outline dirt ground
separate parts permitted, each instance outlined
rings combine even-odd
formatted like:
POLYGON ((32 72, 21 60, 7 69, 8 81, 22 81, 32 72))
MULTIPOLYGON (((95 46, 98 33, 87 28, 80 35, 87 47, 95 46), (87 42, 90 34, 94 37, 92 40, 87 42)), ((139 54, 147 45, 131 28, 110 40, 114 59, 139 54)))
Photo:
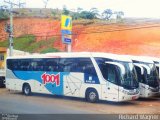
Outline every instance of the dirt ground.
MULTIPOLYGON (((82 51, 95 52, 93 51, 101 52, 105 52, 119 54, 141 55, 146 56, 160 57, 160 24, 160 20, 152 20, 144 19, 143 22, 138 22, 132 21, 124 23, 108 24, 96 24, 87 25, 79 24, 75 24, 74 23, 72 33, 73 31, 72 40, 72 51, 82 51)), ((65 50, 65 46, 61 41, 61 34, 60 21, 46 18, 47 19, 37 18, 14 18, 14 36, 17 37, 26 34, 32 34, 36 36, 36 40, 46 40, 51 37, 55 37, 55 41, 52 46, 63 51, 65 50)), ((7 39, 8 35, 7 34, 4 30, 4 26, 6 21, 0 21, 0 41, 3 40, 7 39)))

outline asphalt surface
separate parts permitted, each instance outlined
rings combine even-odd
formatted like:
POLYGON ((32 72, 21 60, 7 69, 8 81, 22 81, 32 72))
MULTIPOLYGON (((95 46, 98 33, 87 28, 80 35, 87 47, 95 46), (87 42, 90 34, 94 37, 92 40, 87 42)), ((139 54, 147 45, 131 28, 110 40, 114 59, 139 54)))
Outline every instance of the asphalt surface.
MULTIPOLYGON (((84 114, 88 115, 86 117, 90 119, 97 119, 95 115, 93 117, 93 114, 159 114, 160 116, 160 96, 148 99, 139 99, 135 101, 133 101, 118 103, 105 101, 101 101, 97 103, 89 103, 82 99, 70 97, 55 96, 51 95, 37 94, 33 94, 30 96, 26 96, 21 93, 22 92, 8 91, 8 90, 4 88, 0 88, 0 114, 4 115, 7 114, 32 114, 32 117, 36 117, 33 119, 46 117, 46 116, 40 116, 40 114, 47 114, 47 116, 47 118, 53 118, 50 116, 48 116, 48 114, 50 115, 54 114, 57 119, 62 117, 62 114, 65 115, 75 114, 76 116, 72 116, 73 118, 76 117, 76 119, 81 119, 81 116, 77 117, 77 113, 78 114, 84 114), (59 116, 56 115, 58 114, 59 116)), ((66 116, 62 118, 66 118, 71 116, 66 116)), ((99 115, 98 117, 103 117, 99 115)), ((112 116, 111 119, 113 118, 112 116)))
POLYGON ((61 101, 62 97, 58 96, 59 97, 55 97, 50 95, 32 94, 32 96, 25 96, 21 93, 20 92, 16 92, 12 91, 10 92, 6 90, 2 90, 5 92, 3 93, 1 93, 0 102, 0 113, 5 113, 22 114, 79 114, 86 114, 91 113, 85 110, 75 109, 69 106, 61 104, 61 103, 62 102, 58 102, 58 98, 61 101), (56 102, 53 100, 56 99, 56 102))

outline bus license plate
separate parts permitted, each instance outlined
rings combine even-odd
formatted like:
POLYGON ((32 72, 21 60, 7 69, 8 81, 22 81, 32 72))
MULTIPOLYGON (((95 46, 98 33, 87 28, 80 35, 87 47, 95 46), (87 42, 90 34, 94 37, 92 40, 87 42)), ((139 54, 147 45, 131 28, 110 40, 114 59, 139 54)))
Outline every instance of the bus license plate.
POLYGON ((132 100, 134 100, 138 97, 134 96, 133 95, 132 100))

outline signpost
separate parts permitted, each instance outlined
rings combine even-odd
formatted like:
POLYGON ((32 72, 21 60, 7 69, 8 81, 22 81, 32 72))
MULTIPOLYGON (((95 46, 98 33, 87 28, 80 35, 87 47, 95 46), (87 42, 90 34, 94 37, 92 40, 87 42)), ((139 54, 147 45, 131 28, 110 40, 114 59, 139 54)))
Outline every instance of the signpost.
POLYGON ((71 36, 72 32, 72 18, 70 16, 62 15, 61 18, 61 29, 62 37, 62 41, 65 45, 66 43, 68 47, 68 52, 71 52, 71 48, 72 38, 72 34, 71 36))

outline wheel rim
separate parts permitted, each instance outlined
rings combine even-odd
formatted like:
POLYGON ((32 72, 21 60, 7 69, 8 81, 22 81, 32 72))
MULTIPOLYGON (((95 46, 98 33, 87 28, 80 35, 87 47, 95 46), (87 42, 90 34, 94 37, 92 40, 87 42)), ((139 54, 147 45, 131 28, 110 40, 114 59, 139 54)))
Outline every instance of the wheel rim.
POLYGON ((96 98, 96 93, 94 92, 90 92, 89 96, 90 100, 95 100, 96 98))
POLYGON ((26 95, 27 94, 29 93, 29 87, 27 87, 29 86, 25 87, 24 91, 26 95))

